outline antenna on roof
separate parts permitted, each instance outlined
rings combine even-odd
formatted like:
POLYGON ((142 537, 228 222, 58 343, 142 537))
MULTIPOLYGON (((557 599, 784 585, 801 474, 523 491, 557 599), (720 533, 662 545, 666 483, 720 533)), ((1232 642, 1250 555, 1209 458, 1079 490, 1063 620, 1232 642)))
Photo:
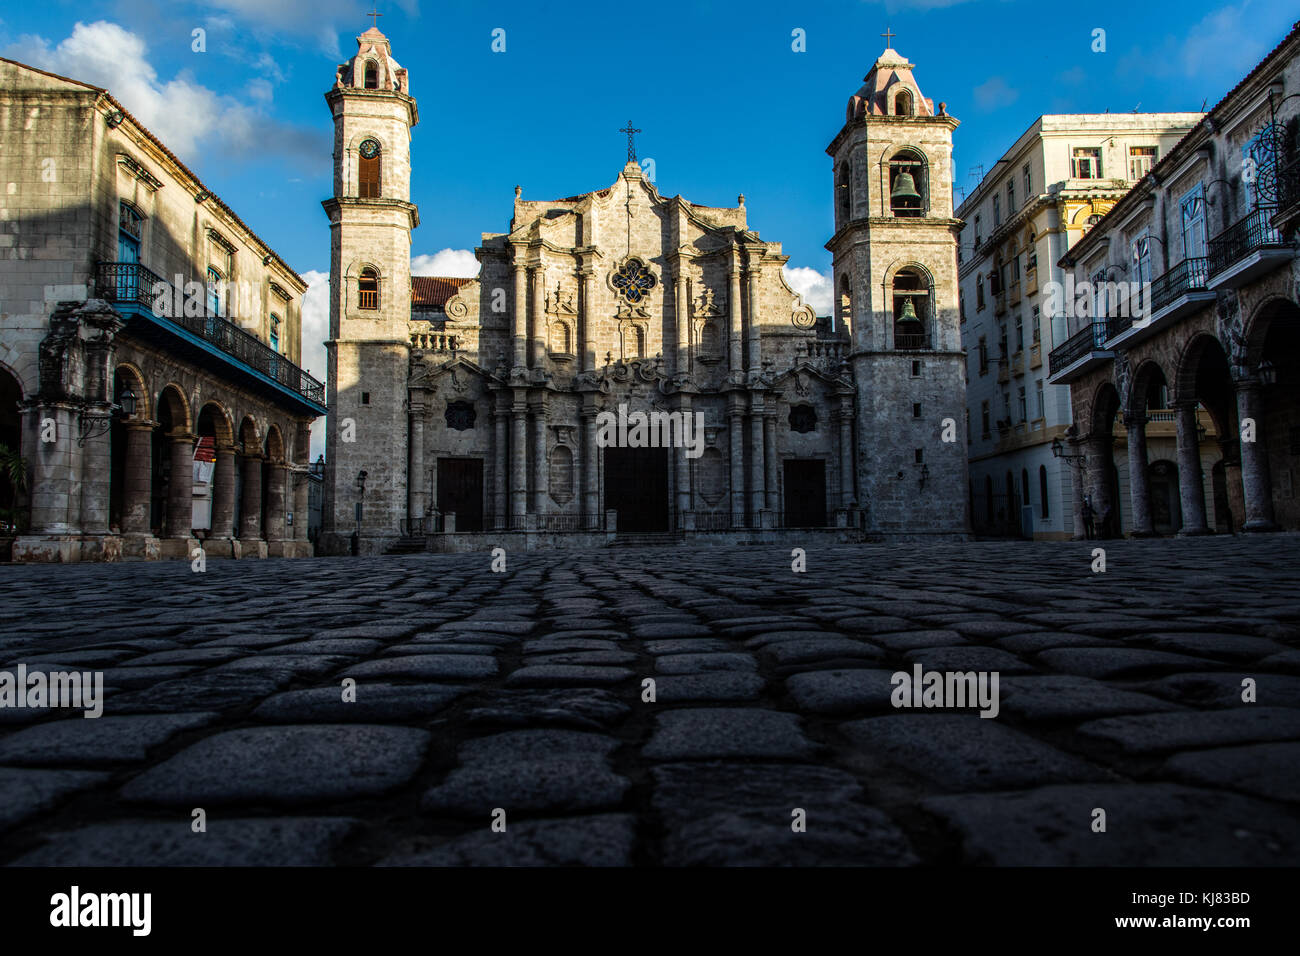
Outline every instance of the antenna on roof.
POLYGON ((1139 103, 1134 107, 1133 112, 1136 113, 1139 111, 1141 104, 1140 100, 1139 103))
POLYGON ((1209 98, 1204 98, 1199 112, 1205 112, 1206 106, 1209 98))
POLYGON ((984 168, 983 164, 977 164, 970 170, 969 175, 978 179, 982 179, 984 175, 984 168))

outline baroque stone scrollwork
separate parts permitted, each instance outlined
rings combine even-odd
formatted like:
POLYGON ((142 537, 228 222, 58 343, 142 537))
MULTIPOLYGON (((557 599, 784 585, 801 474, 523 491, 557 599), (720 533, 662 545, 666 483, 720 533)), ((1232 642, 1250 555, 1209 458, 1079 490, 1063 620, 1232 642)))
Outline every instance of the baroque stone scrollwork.
POLYGON ((446 302, 444 306, 445 313, 449 318, 456 319, 466 318, 469 310, 467 302, 457 294, 450 297, 446 302))
POLYGON ((809 306, 803 306, 792 311, 792 322, 795 327, 803 329, 809 329, 814 327, 816 323, 816 315, 814 310, 809 306))

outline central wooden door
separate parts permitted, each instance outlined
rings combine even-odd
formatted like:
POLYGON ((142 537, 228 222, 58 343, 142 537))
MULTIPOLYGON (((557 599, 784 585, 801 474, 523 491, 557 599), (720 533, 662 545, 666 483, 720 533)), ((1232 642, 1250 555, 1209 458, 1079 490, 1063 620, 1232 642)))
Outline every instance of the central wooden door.
POLYGON ((439 458, 437 474, 437 508, 444 514, 455 512, 457 531, 481 531, 483 526, 483 459, 439 458))

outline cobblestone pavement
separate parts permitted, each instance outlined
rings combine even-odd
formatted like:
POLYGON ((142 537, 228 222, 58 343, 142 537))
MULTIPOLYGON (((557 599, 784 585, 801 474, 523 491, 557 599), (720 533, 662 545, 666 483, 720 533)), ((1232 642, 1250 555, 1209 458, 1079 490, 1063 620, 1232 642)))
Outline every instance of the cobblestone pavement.
POLYGON ((510 555, 506 573, 492 573, 489 554, 285 561, 138 564, 0 568, 0 657, 6 669, 103 670, 107 696, 100 720, 64 710, 0 709, 0 863, 51 865, 216 864, 897 864, 930 863, 1188 865, 1294 864, 1300 857, 1300 537, 1281 536, 1106 542, 1107 571, 1093 573, 1090 543, 808 547, 806 573, 793 573, 788 548, 616 549, 510 555), (1000 675, 1000 713, 990 720, 968 710, 895 709, 889 677, 920 662, 926 670, 993 670, 1000 675), (191 832, 193 809, 206 811, 206 833, 191 832), (341 684, 356 679, 356 703, 343 703, 341 684), (1245 677, 1256 681, 1256 702, 1242 702, 1245 677), (656 702, 643 702, 643 679, 655 679, 656 702), (1106 832, 1092 830, 1097 807, 1106 811, 1106 832), (506 832, 491 829, 496 810, 505 811, 506 832))

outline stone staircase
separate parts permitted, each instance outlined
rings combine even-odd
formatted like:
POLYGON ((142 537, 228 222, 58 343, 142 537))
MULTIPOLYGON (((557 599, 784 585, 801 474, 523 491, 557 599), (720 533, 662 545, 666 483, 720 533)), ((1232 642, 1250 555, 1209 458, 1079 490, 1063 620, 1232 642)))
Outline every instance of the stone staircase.
POLYGON ((681 544, 684 540, 684 535, 680 532, 618 532, 613 543, 616 546, 643 547, 672 547, 681 544))
POLYGON ((386 550, 385 555, 407 555, 421 553, 427 550, 427 544, 425 536, 407 536, 399 539, 386 550))

